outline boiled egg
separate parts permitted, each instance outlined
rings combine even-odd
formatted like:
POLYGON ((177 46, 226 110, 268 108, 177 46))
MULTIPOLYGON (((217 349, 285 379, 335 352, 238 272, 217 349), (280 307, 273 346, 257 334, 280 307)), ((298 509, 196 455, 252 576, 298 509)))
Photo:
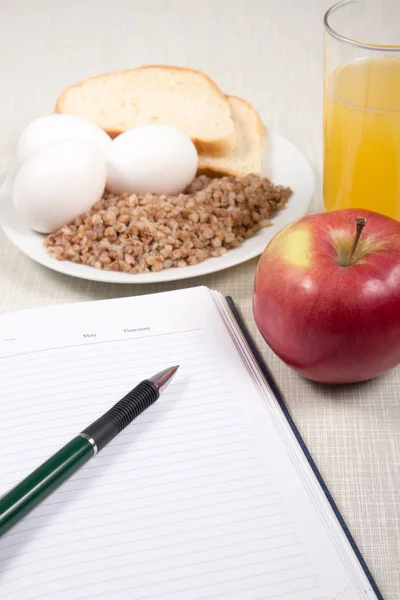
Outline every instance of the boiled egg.
POLYGON ((74 139, 83 140, 91 143, 105 154, 111 143, 111 138, 107 133, 95 124, 83 118, 72 115, 64 114, 53 114, 42 117, 30 123, 23 131, 17 143, 17 157, 20 163, 31 157, 35 153, 50 143, 70 139, 74 139))
POLYGON ((54 142, 39 150, 22 164, 17 172, 13 187, 13 202, 16 210, 31 229, 41 233, 50 233, 63 226, 70 223, 83 213, 88 211, 103 195, 106 181, 106 168, 104 154, 89 142, 81 140, 65 140, 58 142, 54 142))
POLYGON ((194 179, 198 166, 198 156, 196 148, 190 138, 180 130, 170 126, 158 124, 138 126, 123 133, 113 140, 110 146, 106 157, 107 169, 107 189, 115 194, 130 193, 148 193, 175 195, 183 191, 186 186, 194 179))

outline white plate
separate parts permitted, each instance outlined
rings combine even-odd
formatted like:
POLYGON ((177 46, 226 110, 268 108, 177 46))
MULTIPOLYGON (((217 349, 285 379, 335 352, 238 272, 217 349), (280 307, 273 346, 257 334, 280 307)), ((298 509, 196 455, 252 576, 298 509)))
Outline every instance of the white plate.
POLYGON ((308 162, 298 149, 289 141, 275 132, 269 132, 263 173, 275 183, 291 187, 293 191, 286 208, 276 213, 272 218, 272 225, 265 228, 236 248, 217 258, 210 258, 197 265, 180 268, 171 268, 158 272, 132 275, 120 272, 105 271, 66 261, 58 261, 50 256, 43 243, 46 237, 30 230, 17 215, 11 202, 11 182, 7 179, 0 192, 0 215, 2 228, 9 240, 21 251, 35 261, 57 272, 84 279, 104 282, 133 284, 171 281, 210 274, 245 262, 261 254, 268 243, 277 232, 290 222, 305 215, 313 196, 315 182, 312 170, 308 162))

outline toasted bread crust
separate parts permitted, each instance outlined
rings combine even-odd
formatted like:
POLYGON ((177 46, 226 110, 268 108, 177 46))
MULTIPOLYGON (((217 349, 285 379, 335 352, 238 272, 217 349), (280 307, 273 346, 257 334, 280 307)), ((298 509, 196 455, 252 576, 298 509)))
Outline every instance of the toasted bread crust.
POLYGON ((247 105, 249 109, 253 112, 257 119, 259 128, 260 136, 262 139, 262 144, 264 144, 267 136, 267 131, 265 126, 259 114, 249 102, 237 96, 231 95, 226 95, 227 99, 231 98, 241 102, 247 105))
MULTIPOLYGON (((218 168, 212 164, 214 156, 210 156, 206 151, 204 154, 199 156, 199 166, 197 172, 198 175, 205 175, 209 177, 213 177, 234 176, 232 177, 243 176, 249 174, 247 170, 241 170, 236 166, 227 164, 224 168, 218 168)), ((265 149, 265 144, 267 133, 267 131, 258 113, 250 103, 240 97, 231 95, 226 95, 227 100, 233 99, 247 106, 249 110, 253 113, 257 120, 260 140, 259 151, 261 164, 265 149)), ((252 174, 259 176, 261 175, 261 167, 258 171, 256 168, 252 174)))

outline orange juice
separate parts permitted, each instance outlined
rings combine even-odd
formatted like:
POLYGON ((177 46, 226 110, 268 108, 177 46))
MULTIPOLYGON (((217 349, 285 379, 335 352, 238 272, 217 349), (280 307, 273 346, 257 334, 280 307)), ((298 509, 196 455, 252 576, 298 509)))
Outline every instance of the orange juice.
POLYGON ((370 209, 400 220, 400 57, 387 57, 378 59, 363 59, 357 60, 333 72, 324 91, 324 204, 326 211, 349 207, 370 209))

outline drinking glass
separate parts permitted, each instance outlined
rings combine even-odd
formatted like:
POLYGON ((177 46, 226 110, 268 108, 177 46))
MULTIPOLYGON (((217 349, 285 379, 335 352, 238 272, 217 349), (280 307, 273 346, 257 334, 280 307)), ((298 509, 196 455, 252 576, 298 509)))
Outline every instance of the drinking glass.
POLYGON ((370 209, 400 220, 400 0, 343 0, 330 8, 324 16, 324 171, 323 196, 325 211, 346 208, 363 208, 370 209))

